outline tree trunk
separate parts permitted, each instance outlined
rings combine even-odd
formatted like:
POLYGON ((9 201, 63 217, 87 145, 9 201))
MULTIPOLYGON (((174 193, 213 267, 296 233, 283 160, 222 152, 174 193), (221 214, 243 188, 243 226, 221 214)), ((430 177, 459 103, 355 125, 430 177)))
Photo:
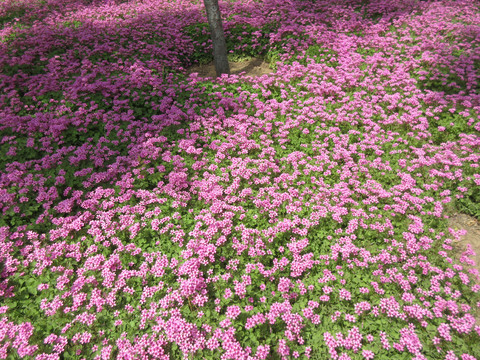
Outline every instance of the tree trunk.
POLYGON ((214 62, 217 78, 223 74, 229 74, 230 70, 227 55, 227 51, 223 27, 221 19, 220 11, 218 3, 218 0, 204 0, 207 16, 210 28, 213 45, 213 50, 214 62))

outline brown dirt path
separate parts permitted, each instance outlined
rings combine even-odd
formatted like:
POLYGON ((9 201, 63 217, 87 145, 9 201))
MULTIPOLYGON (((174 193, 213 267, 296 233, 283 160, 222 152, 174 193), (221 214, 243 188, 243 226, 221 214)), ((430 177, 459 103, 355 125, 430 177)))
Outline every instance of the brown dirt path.
MULTIPOLYGON (((255 77, 267 74, 274 72, 274 70, 270 68, 269 64, 262 59, 258 58, 252 58, 252 59, 239 62, 229 62, 231 74, 239 74, 243 72, 245 75, 255 77)), ((205 77, 214 78, 216 75, 214 66, 213 62, 205 65, 196 65, 191 67, 186 70, 188 74, 198 73, 199 77, 205 77)))
MULTIPOLYGON (((459 240, 455 240, 452 244, 455 254, 456 260, 459 260, 460 256, 467 248, 467 244, 471 244, 472 248, 476 255, 470 258, 475 261, 475 268, 480 271, 480 222, 474 218, 465 214, 455 214, 449 218, 449 226, 455 230, 460 230, 462 229, 467 231, 466 235, 461 236, 459 240)), ((480 326, 480 309, 477 307, 476 316, 476 324, 480 326)), ((461 264, 467 269, 473 268, 473 267, 465 264, 461 264)), ((476 283, 480 283, 479 278, 476 283)))
POLYGON ((471 244, 473 249, 476 254, 472 259, 476 262, 476 268, 480 270, 480 222, 474 218, 465 214, 456 214, 451 216, 449 220, 449 226, 455 230, 463 229, 467 231, 466 235, 464 235, 458 240, 454 241, 452 245, 456 253, 460 256, 462 252, 466 251, 466 245, 471 244))

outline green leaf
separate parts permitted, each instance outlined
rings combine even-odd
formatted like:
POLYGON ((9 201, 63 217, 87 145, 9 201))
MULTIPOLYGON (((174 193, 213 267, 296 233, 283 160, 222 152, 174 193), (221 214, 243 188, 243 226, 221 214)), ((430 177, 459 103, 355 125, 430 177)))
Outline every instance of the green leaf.
POLYGON ((16 308, 17 304, 17 302, 15 301, 12 302, 7 304, 7 306, 11 309, 12 309, 16 308))
POLYGON ((29 285, 27 288, 30 294, 35 295, 37 295, 37 286, 35 285, 29 285))

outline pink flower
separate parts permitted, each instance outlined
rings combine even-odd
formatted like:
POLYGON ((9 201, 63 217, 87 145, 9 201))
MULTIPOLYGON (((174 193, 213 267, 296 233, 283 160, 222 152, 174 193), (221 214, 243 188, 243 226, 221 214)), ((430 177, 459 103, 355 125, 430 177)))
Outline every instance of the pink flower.
POLYGON ((374 353, 372 351, 364 349, 363 351, 362 349, 362 355, 365 359, 370 360, 374 358, 374 353))
POLYGON ((238 306, 228 306, 227 309, 226 314, 227 318, 235 319, 239 315, 241 314, 241 308, 238 306))
POLYGON ((283 278, 280 278, 278 285, 278 291, 282 293, 288 292, 291 286, 292 286, 291 281, 290 279, 282 277, 283 278))
POLYGON ((345 289, 340 289, 339 293, 340 299, 347 300, 351 300, 351 293, 345 289))

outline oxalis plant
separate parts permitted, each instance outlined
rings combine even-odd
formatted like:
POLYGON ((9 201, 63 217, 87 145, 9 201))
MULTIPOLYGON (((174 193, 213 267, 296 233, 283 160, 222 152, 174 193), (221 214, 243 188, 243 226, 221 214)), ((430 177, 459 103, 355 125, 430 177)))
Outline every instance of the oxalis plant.
POLYGON ((202 1, 86 1, 70 0, 65 2, 2 1, 0 14, 0 359, 269 359, 411 359, 472 360, 480 358, 479 277, 471 246, 457 252, 455 244, 465 231, 449 227, 448 218, 458 211, 479 219, 480 133, 478 98, 480 52, 475 31, 480 13, 475 1, 220 1, 228 51, 236 57, 264 57, 276 72, 252 79, 248 74, 209 79, 186 71, 191 64, 210 62, 212 50, 202 1))

